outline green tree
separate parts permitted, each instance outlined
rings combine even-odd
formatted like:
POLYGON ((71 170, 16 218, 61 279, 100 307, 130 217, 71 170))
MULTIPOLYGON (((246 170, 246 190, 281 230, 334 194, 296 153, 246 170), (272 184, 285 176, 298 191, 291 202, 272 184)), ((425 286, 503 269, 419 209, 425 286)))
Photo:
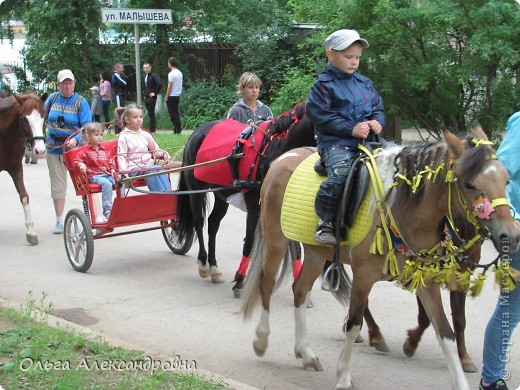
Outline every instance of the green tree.
MULTIPOLYGON (((286 66, 295 66, 295 56, 292 52, 295 48, 295 38, 290 34, 291 26, 290 9, 287 8, 285 0, 240 0, 195 0, 186 2, 191 11, 189 15, 189 25, 184 28, 192 31, 192 37, 215 43, 236 44, 235 56, 243 66, 238 71, 253 71, 262 79, 263 83, 261 99, 269 103, 273 90, 283 80, 286 66)), ((238 78, 239 74, 234 76, 238 78)))
POLYGON ((436 135, 444 128, 459 132, 465 132, 472 121, 477 117, 488 131, 501 129, 509 115, 520 108, 517 78, 520 65, 520 8, 515 0, 498 0, 491 2, 480 0, 453 1, 449 0, 353 0, 345 2, 331 0, 304 2, 294 0, 291 4, 296 15, 326 26, 316 36, 315 42, 321 43, 328 33, 340 28, 350 28, 358 30, 370 43, 370 48, 364 51, 361 72, 372 78, 376 87, 384 97, 386 113, 392 113, 436 135), (333 16, 325 14, 326 9, 332 10, 333 16))
POLYGON ((22 16, 28 31, 26 46, 23 53, 36 82, 53 82, 58 71, 63 68, 69 68, 74 72, 78 83, 77 90, 84 90, 97 79, 104 54, 99 42, 99 31, 101 23, 100 12, 100 4, 98 0, 55 0, 50 2, 43 0, 29 0, 22 16))

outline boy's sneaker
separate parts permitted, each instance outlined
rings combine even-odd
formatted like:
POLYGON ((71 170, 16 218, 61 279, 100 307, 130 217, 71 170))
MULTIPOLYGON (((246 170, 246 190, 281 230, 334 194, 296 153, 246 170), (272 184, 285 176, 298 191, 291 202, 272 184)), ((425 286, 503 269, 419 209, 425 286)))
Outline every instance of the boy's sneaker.
POLYGON ((480 383, 479 390, 508 390, 508 388, 505 382, 501 379, 489 385, 484 385, 481 379, 480 383))
POLYGON ((337 242, 332 224, 321 221, 320 222, 317 227, 317 229, 314 238, 317 243, 324 245, 336 245, 337 242))
POLYGON ((62 222, 57 221, 55 227, 53 231, 53 234, 62 234, 64 230, 64 226, 62 222))

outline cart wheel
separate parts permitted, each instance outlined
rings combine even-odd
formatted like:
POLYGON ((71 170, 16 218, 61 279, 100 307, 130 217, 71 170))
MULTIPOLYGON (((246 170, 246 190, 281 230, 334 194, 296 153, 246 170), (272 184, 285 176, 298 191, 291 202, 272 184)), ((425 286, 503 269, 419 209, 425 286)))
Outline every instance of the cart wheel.
MULTIPOLYGON (((173 226, 164 228, 162 229, 162 233, 166 243, 172 252, 179 255, 183 255, 187 253, 190 249, 192 245, 193 241, 193 235, 190 235, 190 237, 186 237, 184 241, 180 242, 177 235, 175 221, 173 221, 173 226)), ((168 222, 162 221, 161 224, 165 224, 168 222)))
POLYGON ((79 272, 86 272, 92 265, 94 250, 93 234, 91 225, 88 219, 84 213, 78 209, 72 209, 66 214, 64 225, 64 243, 68 259, 74 269, 79 272))

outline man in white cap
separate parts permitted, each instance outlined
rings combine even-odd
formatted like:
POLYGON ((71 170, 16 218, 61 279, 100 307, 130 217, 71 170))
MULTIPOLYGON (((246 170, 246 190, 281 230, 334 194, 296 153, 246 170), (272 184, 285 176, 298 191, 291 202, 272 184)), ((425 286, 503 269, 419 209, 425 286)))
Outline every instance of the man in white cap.
POLYGON ((306 112, 314 125, 318 151, 327 173, 327 178, 321 185, 316 197, 315 210, 320 218, 314 240, 321 245, 335 245, 337 241, 334 232, 335 215, 350 168, 358 153, 357 146, 365 140, 372 141, 375 135, 380 134, 385 123, 382 98, 373 86, 371 80, 357 72, 362 51, 370 45, 354 30, 342 29, 330 34, 325 41, 325 47, 328 64, 312 86, 307 101, 306 112))
MULTIPOLYGON (((76 80, 71 70, 63 69, 58 73, 57 80, 58 92, 52 93, 45 102, 45 106, 47 113, 47 135, 46 140, 48 152, 47 157, 51 188, 51 195, 54 205, 56 217, 56 222, 53 234, 63 234, 63 217, 67 185, 67 171, 63 161, 63 145, 69 136, 84 125, 91 122, 91 112, 88 100, 74 92, 76 80)), ((75 138, 71 138, 66 146, 72 148, 77 146, 82 138, 80 132, 75 138)))

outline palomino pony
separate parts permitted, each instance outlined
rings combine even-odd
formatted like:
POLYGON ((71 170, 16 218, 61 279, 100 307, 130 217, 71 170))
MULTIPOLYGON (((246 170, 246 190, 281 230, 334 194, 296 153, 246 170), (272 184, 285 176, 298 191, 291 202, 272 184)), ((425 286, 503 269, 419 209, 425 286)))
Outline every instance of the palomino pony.
MULTIPOLYGON (((180 173, 178 190, 191 192, 188 196, 178 195, 177 210, 178 219, 177 230, 179 240, 193 240, 195 231, 199 244, 198 261, 200 277, 210 277, 213 283, 223 282, 221 271, 217 268, 216 250, 216 237, 221 221, 226 214, 229 206, 226 200, 230 195, 238 193, 241 189, 234 188, 231 182, 223 181, 226 176, 232 179, 230 164, 225 161, 220 163, 208 165, 207 170, 199 174, 197 169, 187 170, 180 173), (217 189, 213 208, 208 218, 208 253, 204 244, 203 229, 207 204, 207 189, 217 189)), ((292 111, 282 114, 270 122, 264 122, 264 130, 259 130, 250 137, 253 141, 250 161, 240 161, 239 169, 240 179, 248 180, 242 174, 256 170, 256 174, 252 178, 258 183, 262 180, 272 160, 288 150, 302 146, 315 145, 313 126, 305 114, 305 103, 300 103, 294 107, 292 111)), ((183 166, 189 166, 210 161, 219 157, 229 155, 237 139, 238 134, 248 126, 229 119, 207 123, 196 130, 189 139, 184 149, 183 166), (221 155, 201 157, 201 151, 206 144, 210 152, 214 150, 221 151, 221 155), (231 144, 226 144, 226 138, 230 139, 231 144)), ((235 276, 233 290, 235 297, 239 298, 248 265, 255 230, 259 216, 259 186, 243 192, 247 210, 246 233, 244 242, 242 262, 235 276)))
MULTIPOLYGON (((454 389, 469 389, 457 352, 454 334, 443 310, 439 285, 432 281, 446 269, 447 257, 437 255, 441 250, 445 219, 455 208, 460 215, 466 215, 487 232, 499 251, 502 242, 507 239, 512 251, 520 246, 520 231, 511 216, 505 193, 508 171, 499 163, 481 128, 476 128, 471 130, 476 138, 462 141, 449 132, 444 132, 445 142, 408 148, 395 147, 383 150, 376 160, 381 185, 375 185, 369 192, 370 199, 368 211, 373 217, 367 233, 352 247, 341 246, 338 261, 351 265, 353 276, 344 345, 337 366, 337 389, 352 389, 351 364, 353 345, 360 331, 369 294, 374 283, 383 280, 397 280, 404 286, 415 290, 435 330, 447 363, 454 389), (490 211, 484 218, 475 218, 472 212, 481 198, 491 206, 490 211), (408 178, 419 173, 423 179, 412 184, 408 178), (402 244, 393 244, 393 238, 400 238, 402 244)), ((241 309, 245 319, 251 317, 254 308, 261 300, 262 310, 253 345, 257 355, 262 356, 268 347, 270 298, 282 275, 277 275, 282 261, 286 270, 288 240, 286 231, 282 229, 282 210, 284 206, 284 194, 289 181, 299 164, 312 154, 311 148, 300 148, 286 153, 273 162, 263 182, 261 193, 262 208, 252 256, 252 267, 246 280, 241 309)), ((305 302, 315 281, 321 273, 325 261, 334 257, 334 248, 304 242, 304 262, 302 270, 293 285, 296 326, 295 356, 302 359, 306 370, 322 370, 319 359, 309 346, 307 331, 305 302)), ((295 184, 305 188, 309 179, 300 177, 295 184)), ((297 214, 288 214, 287 219, 295 218, 297 214)), ((315 226, 309 226, 312 233, 315 226)))
POLYGON ((23 169, 22 160, 24 156, 25 147, 28 143, 38 158, 44 157, 46 153, 43 130, 45 118, 45 112, 42 100, 36 95, 32 93, 21 95, 14 95, 0 99, 0 171, 7 171, 11 177, 19 194, 24 211, 26 229, 26 238, 29 243, 34 245, 39 242, 34 227, 29 205, 29 198, 23 180, 23 169))

